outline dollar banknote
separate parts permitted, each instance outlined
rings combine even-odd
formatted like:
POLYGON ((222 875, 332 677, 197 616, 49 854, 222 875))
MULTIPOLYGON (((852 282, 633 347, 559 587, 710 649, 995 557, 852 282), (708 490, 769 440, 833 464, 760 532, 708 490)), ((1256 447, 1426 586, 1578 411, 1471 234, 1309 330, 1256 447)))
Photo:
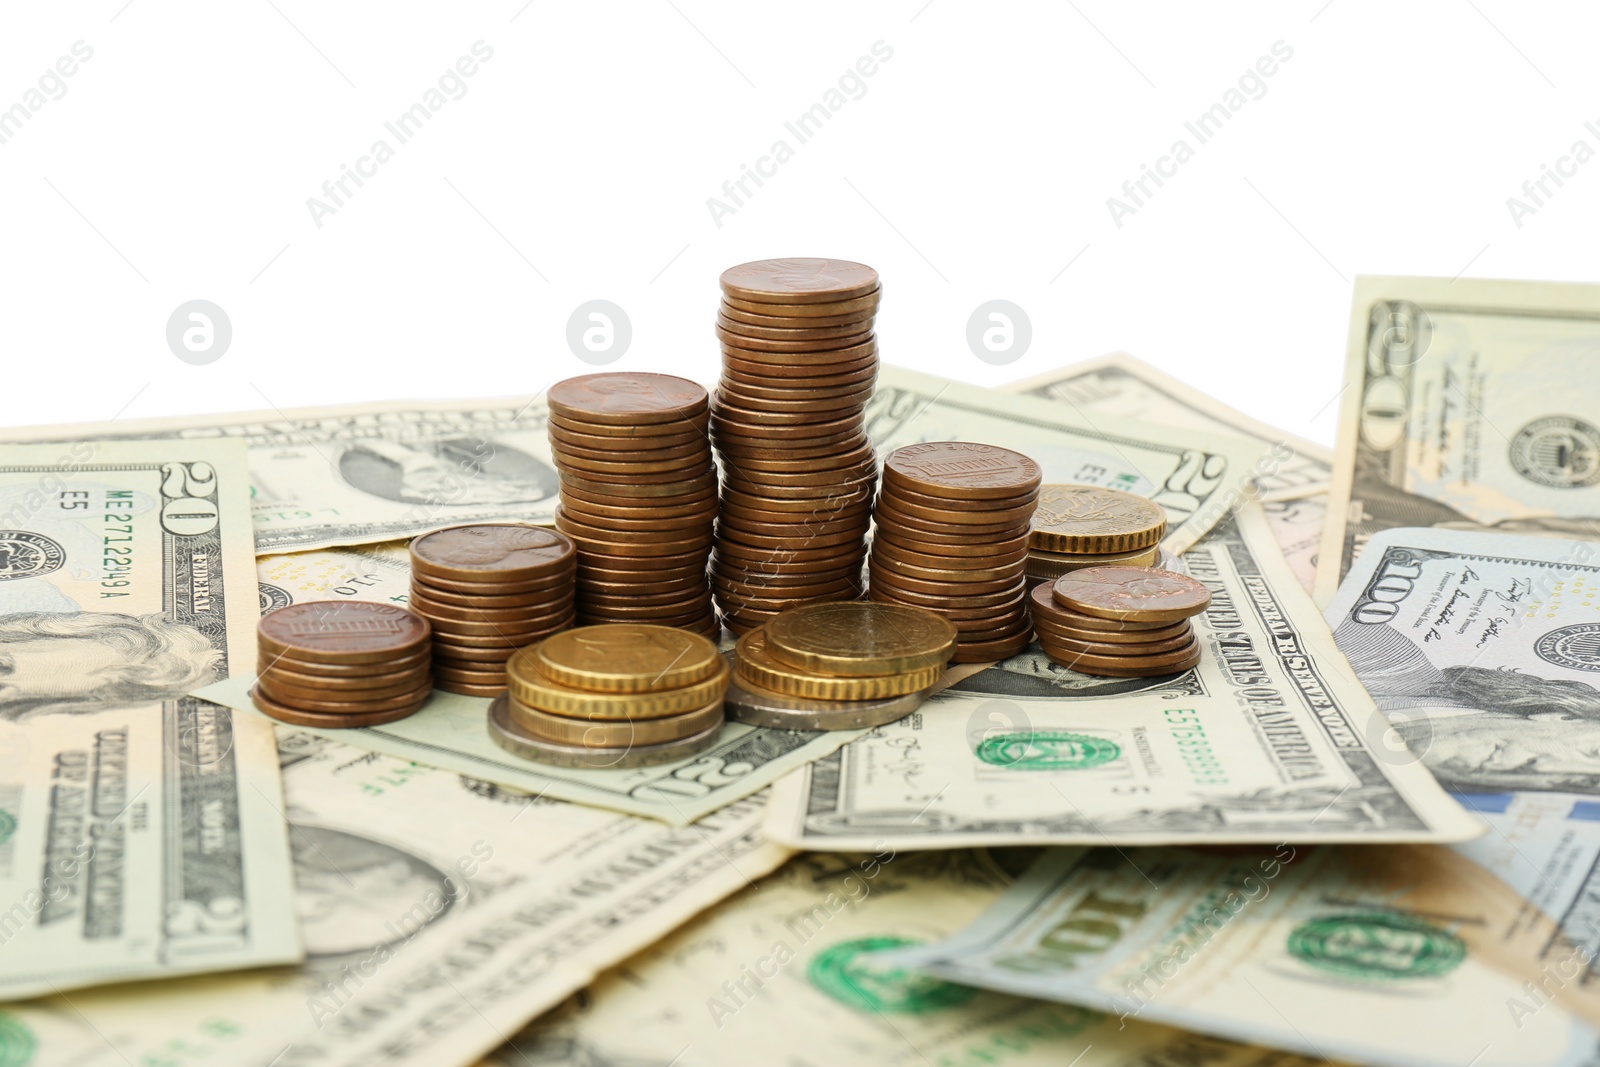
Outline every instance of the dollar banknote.
POLYGON ((1292 841, 1461 841, 1483 830, 1405 751, 1387 748, 1388 725, 1336 647, 1311 601, 1288 570, 1256 504, 1224 520, 1183 559, 1188 573, 1208 586, 1212 603, 1195 621, 1203 655, 1200 666, 1178 675, 1139 679, 1092 677, 1052 665, 1037 646, 953 686, 906 719, 880 728, 783 780, 775 790, 767 830, 776 841, 818 850, 870 848, 884 842, 903 850, 969 845, 1292 841))
MULTIPOLYGON (((1600 951, 1600 746, 1600 543, 1430 528, 1399 528, 1374 535, 1327 610, 1338 644, 1399 735, 1390 747, 1409 751, 1488 823, 1491 833, 1461 849, 1523 892, 1533 907, 1560 920, 1561 933, 1545 954, 1559 956, 1568 944, 1581 945, 1592 960, 1600 951)), ((1600 992, 1600 965, 1586 965, 1584 987, 1600 992)))
POLYGON ((1600 385, 1592 370, 1600 356, 1600 287, 1465 279, 1358 278, 1352 312, 1330 519, 1319 559, 1317 600, 1325 605, 1372 535, 1396 527, 1476 528, 1588 538, 1600 537, 1600 385))
MULTIPOLYGON (((479 777, 542 795, 654 818, 680 826, 767 787, 788 771, 836 750, 863 731, 788 731, 728 722, 713 748, 674 763, 636 769, 562 768, 521 759, 494 744, 486 730, 488 699, 435 691, 420 712, 398 722, 380 726, 312 732, 384 753, 479 777)), ((402 542, 261 557, 257 566, 263 612, 303 601, 351 599, 407 604, 409 597, 409 552, 402 542)), ((238 710, 242 719, 260 717, 249 698, 254 663, 230 678, 195 691, 203 697, 238 710)))
POLYGON ((1325 1061, 1243 1045, 1077 1007, 995 993, 931 978, 879 962, 892 952, 946 937, 992 904, 1012 878, 993 858, 979 850, 919 854, 811 855, 794 861, 632 959, 516 1036, 484 1062, 483 1067, 526 1067, 530 1064, 705 1067, 835 1064, 1061 1067, 1309 1067, 1325 1061))
MULTIPOLYGON (((249 446, 257 552, 263 555, 386 541, 460 523, 505 519, 550 523, 557 503, 558 482, 546 437, 547 408, 542 397, 434 402, 402 402, 151 421, 35 429, 5 432, 10 439, 65 440, 120 438, 240 438, 249 446)), ((1090 419, 1068 407, 997 392, 886 366, 868 410, 869 428, 880 451, 926 440, 966 439, 1012 447, 1040 461, 1048 480, 1108 485, 1157 499, 1172 517, 1167 549, 1177 553, 1192 544, 1247 487, 1257 463, 1268 469, 1259 441, 1179 427, 1150 425, 1118 416, 1090 419)))
POLYGON ((1333 451, 1325 446, 1262 422, 1127 354, 1117 353, 1054 370, 1005 387, 1010 391, 1067 405, 1097 423, 1128 417, 1152 425, 1197 429, 1220 436, 1237 435, 1255 441, 1258 452, 1269 457, 1254 478, 1263 501, 1290 500, 1328 491, 1332 474, 1333 451))
POLYGON ((281 733, 285 799, 294 856, 296 905, 308 955, 302 966, 87 991, 0 1009, 0 1049, 9 1064, 109 1067, 216 1064, 239 1067, 454 1067, 472 1063, 534 1017, 719 900, 777 867, 789 854, 759 837, 760 797, 740 801, 687 829, 554 801, 286 729, 281 733))
POLYGON ((1589 1021, 1564 1007, 1558 985, 1527 954, 1538 934, 1519 895, 1470 861, 1440 846, 1279 846, 1260 849, 1051 850, 980 920, 941 944, 896 951, 885 962, 934 979, 1077 1004, 1130 1020, 1181 1026, 1228 1038, 1382 1067, 1585 1067, 1600 1057, 1600 1035, 1589 1021))
POLYGON ((0 454, 0 1000, 108 982, 296 961, 302 956, 289 897, 291 886, 273 731, 269 723, 186 696, 188 689, 224 674, 254 653, 255 592, 243 447, 233 442, 167 441, 6 447, 0 454))
POLYGON ((1301 586, 1309 594, 1314 592, 1316 576, 1316 563, 1327 515, 1327 493, 1289 500, 1264 502, 1263 510, 1273 534, 1293 574, 1301 586))

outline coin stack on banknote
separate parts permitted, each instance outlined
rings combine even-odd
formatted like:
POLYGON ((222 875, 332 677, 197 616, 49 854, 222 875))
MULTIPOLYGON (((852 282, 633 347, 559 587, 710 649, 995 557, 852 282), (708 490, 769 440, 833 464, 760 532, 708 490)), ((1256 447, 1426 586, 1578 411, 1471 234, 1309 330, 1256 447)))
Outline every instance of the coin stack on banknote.
POLYGON ((875 453, 865 430, 864 409, 872 394, 878 363, 873 325, 880 292, 878 273, 866 265, 841 260, 799 258, 756 261, 730 268, 721 275, 723 298, 716 326, 724 363, 710 421, 724 480, 713 576, 718 601, 729 629, 744 634, 788 606, 857 598, 877 472, 875 453))
POLYGON ((279 721, 305 727, 338 728, 379 725, 408 717, 420 708, 434 687, 430 676, 431 628, 427 619, 396 605, 362 601, 312 601, 286 606, 263 616, 258 625, 258 678, 250 694, 256 708, 279 721))
POLYGON ((518 653, 508 664, 509 689, 490 706, 489 732, 498 745, 523 758, 568 767, 625 769, 686 759, 714 743, 725 719, 723 705, 731 671, 711 640, 684 630, 652 624, 604 624, 571 629, 518 653))
POLYGON ((811 603, 782 611, 762 627, 741 637, 734 654, 736 674, 727 696, 728 717, 748 724, 795 730, 859 729, 894 721, 918 708, 955 649, 956 627, 937 613, 914 607, 857 601, 811 603))
POLYGON ((901 447, 887 457, 875 514, 876 524, 870 564, 870 599, 927 608, 951 621, 959 632, 955 663, 998 661, 1016 654, 1026 645, 1032 630, 1025 589, 1031 523, 1042 474, 1033 459, 999 446, 966 442, 932 442, 901 447))
POLYGON ((1087 485, 1042 484, 1033 518, 1026 571, 1030 580, 1052 580, 1078 569, 1105 565, 1155 566, 1163 562, 1160 542, 1168 528, 1164 509, 1153 501, 1124 491, 1087 485))
POLYGON ((411 579, 409 607, 430 621, 433 631, 433 676, 436 687, 460 694, 491 697, 506 689, 505 664, 514 652, 573 624, 576 555, 573 543, 564 535, 544 528, 506 523, 457 526, 416 537, 410 544, 411 579))
POLYGON ((714 638, 720 631, 706 575, 717 509, 717 480, 706 432, 709 400, 705 388, 684 379, 660 374, 619 372, 580 376, 557 383, 548 391, 550 448, 562 482, 555 526, 577 544, 577 610, 580 623, 638 622, 681 627, 714 638))
POLYGON ((1042 648, 1053 663, 1084 674, 1115 677, 1157 676, 1187 670, 1200 662, 1200 644, 1189 620, 1210 606, 1208 587, 1189 576, 1150 567, 1104 566, 1081 569, 1035 587, 1029 595, 1034 624, 1042 648))

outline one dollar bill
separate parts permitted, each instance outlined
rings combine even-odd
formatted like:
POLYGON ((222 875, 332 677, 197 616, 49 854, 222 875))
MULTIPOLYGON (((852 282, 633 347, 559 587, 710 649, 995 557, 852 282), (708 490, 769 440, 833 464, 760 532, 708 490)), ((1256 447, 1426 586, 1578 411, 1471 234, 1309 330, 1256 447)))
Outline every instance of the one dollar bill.
POLYGON ((1593 371, 1600 354, 1600 287, 1499 281, 1361 277, 1356 283, 1329 520, 1318 562, 1317 602, 1326 604, 1371 537, 1388 528, 1425 526, 1600 538, 1600 380, 1593 371))
POLYGON ((1349 669, 1316 609, 1290 572, 1257 505, 1228 518, 1183 558, 1189 574, 1208 586, 1212 604, 1195 622, 1203 660, 1191 671, 1156 678, 1114 679, 1080 674, 1052 664, 1037 646, 957 684, 906 719, 880 728, 778 783, 766 829, 775 841, 820 850, 871 848, 883 842, 900 849, 950 848, 963 845, 1216 843, 1254 841, 1455 841, 1476 836, 1482 829, 1410 756, 1386 749, 1387 722, 1349 669))
POLYGON ((0 455, 0 997, 10 999, 106 982, 297 961, 300 957, 273 731, 269 722, 185 695, 198 684, 224 675, 253 658, 256 596, 243 447, 235 442, 166 441, 8 447, 0 455))

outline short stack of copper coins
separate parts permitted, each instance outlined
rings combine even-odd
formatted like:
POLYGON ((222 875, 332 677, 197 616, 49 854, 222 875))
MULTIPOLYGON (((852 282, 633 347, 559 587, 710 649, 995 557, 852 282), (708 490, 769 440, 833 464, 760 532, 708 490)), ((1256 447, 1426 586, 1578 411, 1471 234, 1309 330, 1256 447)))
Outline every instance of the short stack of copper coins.
POLYGON ((573 625, 576 554, 572 541, 554 530, 502 522, 453 527, 419 536, 412 541, 410 608, 428 619, 433 629, 433 674, 436 687, 460 694, 491 697, 506 689, 505 663, 517 650, 573 625))
POLYGON ((959 632, 953 663, 999 661, 1025 649, 1031 633, 1025 578, 1031 520, 1041 480, 1040 466, 1028 457, 998 446, 965 442, 934 442, 901 447, 887 457, 875 513, 876 525, 870 564, 870 598, 874 601, 906 604, 933 610, 953 623, 959 632))
POLYGON ((793 605, 858 598, 876 474, 876 456, 864 428, 864 409, 873 392, 878 360, 873 325, 880 294, 878 273, 869 266, 844 260, 796 258, 755 261, 727 269, 721 276, 723 296, 716 327, 723 353, 723 370, 712 409, 711 428, 722 467, 723 491, 713 575, 717 599, 729 628, 743 634, 793 605))
POLYGON ((1150 567, 1106 566, 1076 570, 1052 582, 1040 583, 1030 594, 1034 623, 1043 651, 1052 662, 1079 673, 1115 677, 1145 677, 1171 674, 1192 668, 1201 661, 1201 646, 1189 620, 1210 605, 1210 593, 1204 584, 1185 575, 1150 567))
POLYGON ((680 627, 712 638, 720 633, 706 574, 717 510, 717 480, 707 436, 709 397, 703 387, 681 378, 651 373, 600 373, 560 381, 548 391, 550 446, 561 481, 556 527, 577 544, 577 612, 581 624, 636 622, 680 627))
POLYGON ((360 601, 315 601, 289 605, 265 615, 258 624, 258 677, 251 694, 255 706, 268 716, 297 726, 331 728, 370 726, 396 721, 417 712, 430 693, 431 628, 427 620, 397 605, 360 601))
POLYGON ((1153 501, 1125 491, 1088 485, 1042 484, 1030 535, 1027 571, 1030 580, 1051 580, 1081 568, 1112 565, 1154 566, 1166 560, 1159 545, 1167 530, 1167 515, 1161 506, 1153 501))
POLYGON ((496 744, 524 758, 569 767, 622 769, 676 761, 697 754, 714 743, 725 720, 724 701, 732 671, 711 640, 680 629, 644 624, 604 624, 574 629, 518 653, 508 664, 509 690, 490 707, 488 730, 496 744))

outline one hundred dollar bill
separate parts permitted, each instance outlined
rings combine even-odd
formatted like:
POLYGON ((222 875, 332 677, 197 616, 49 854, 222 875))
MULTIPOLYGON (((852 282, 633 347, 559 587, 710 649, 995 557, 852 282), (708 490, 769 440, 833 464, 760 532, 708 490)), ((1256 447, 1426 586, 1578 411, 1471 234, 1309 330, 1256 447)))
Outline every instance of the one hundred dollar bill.
MULTIPOLYGON (((682 826, 769 786, 786 772, 836 750, 862 731, 787 731, 728 722, 714 747, 678 762, 636 769, 562 768, 520 759, 493 743, 486 729, 488 699, 435 691, 418 713, 393 724, 353 729, 307 731, 401 758, 412 759, 542 795, 654 818, 682 826)), ((351 599, 407 604, 409 597, 409 554, 404 544, 392 543, 262 557, 257 564, 262 611, 304 601, 351 599)), ((196 691, 208 699, 238 710, 240 718, 260 717, 248 695, 255 671, 253 662, 226 680, 196 691)))
MULTIPOLYGON (((541 397, 437 402, 402 402, 127 423, 114 431, 104 424, 6 432, 10 439, 61 440, 120 438, 240 438, 249 446, 257 552, 271 554, 392 540, 459 523, 499 520, 551 522, 560 484, 547 447, 547 408, 541 397)), ((963 439, 1002 445, 1027 453, 1042 464, 1048 480, 1110 485, 1158 500, 1172 520, 1166 547, 1174 553, 1188 547, 1245 492, 1262 452, 1259 441, 1179 427, 1150 425, 1118 416, 1089 419, 1067 407, 884 366, 868 412, 869 428, 880 452, 919 441, 963 439)))
POLYGON ((185 695, 253 657, 256 599, 243 446, 233 442, 166 441, 7 447, 0 451, 0 1000, 101 983, 296 961, 302 957, 289 895, 292 886, 271 724, 185 695))
POLYGON ((1357 846, 1312 848, 1285 844, 1259 849, 1051 850, 980 920, 942 944, 896 952, 885 961, 925 977, 1080 1005, 1130 1021, 1163 1023, 1300 1053, 1388 1067, 1588 1067, 1600 1052, 1600 1032, 1562 1003, 1561 980, 1532 965, 1527 950, 1549 927, 1531 921, 1521 896, 1452 850, 1434 846, 1357 846))
POLYGON ((1408 278, 1360 278, 1356 282, 1329 521, 1318 563, 1317 602, 1326 604, 1371 536, 1389 528, 1426 526, 1600 538, 1600 379, 1592 372, 1600 353, 1600 287, 1521 282, 1408 278))
POLYGON ((523 1067, 538 1064, 746 1067, 753 1064, 1014 1065, 1021 1067, 1311 1067, 1325 1062, 1240 1044, 1073 1006, 991 992, 926 976, 884 961, 892 952, 946 937, 990 907, 1012 878, 982 851, 957 850, 931 854, 810 855, 787 865, 608 974, 584 992, 540 1019, 495 1052, 482 1067, 523 1067))
POLYGON ((1526 894, 1532 906, 1560 920, 1561 932, 1539 955, 1552 961, 1577 944, 1588 954, 1582 987, 1600 992, 1600 907, 1600 698, 1600 543, 1430 528, 1399 528, 1374 535, 1327 610, 1336 641, 1397 732, 1391 748, 1407 746, 1444 786, 1457 792, 1492 827, 1491 833, 1461 849, 1526 894))
POLYGON ((1291 841, 1452 841, 1475 837, 1482 829, 1408 754, 1386 749, 1387 723, 1336 647, 1327 627, 1285 564, 1261 511, 1254 504, 1223 521, 1182 559, 1189 573, 1211 589, 1211 605, 1195 622, 1203 657, 1199 666, 1182 674, 1140 679, 1093 677, 1057 667, 1035 646, 948 689, 908 718, 876 730, 779 782, 766 829, 776 841, 815 850, 868 849, 884 842, 898 849, 947 848, 966 845, 1291 841))
POLYGON ((294 858, 296 905, 308 955, 301 967, 86 991, 0 1010, 0 1047, 14 1064, 101 1066, 203 1064, 253 1067, 461 1067, 476 1061, 535 1016, 713 904, 780 865, 789 854, 759 837, 760 797, 743 800, 686 829, 545 799, 287 729, 281 732, 285 793, 294 858))
POLYGON ((1290 500, 1327 491, 1331 482, 1333 451, 1327 447, 1255 419, 1132 356, 1116 353, 1103 357, 1080 362, 1007 386, 1006 390, 1065 404, 1098 422, 1108 418, 1132 418, 1147 424, 1196 429, 1219 435, 1238 435, 1252 440, 1268 459, 1254 477, 1263 501, 1290 500))

